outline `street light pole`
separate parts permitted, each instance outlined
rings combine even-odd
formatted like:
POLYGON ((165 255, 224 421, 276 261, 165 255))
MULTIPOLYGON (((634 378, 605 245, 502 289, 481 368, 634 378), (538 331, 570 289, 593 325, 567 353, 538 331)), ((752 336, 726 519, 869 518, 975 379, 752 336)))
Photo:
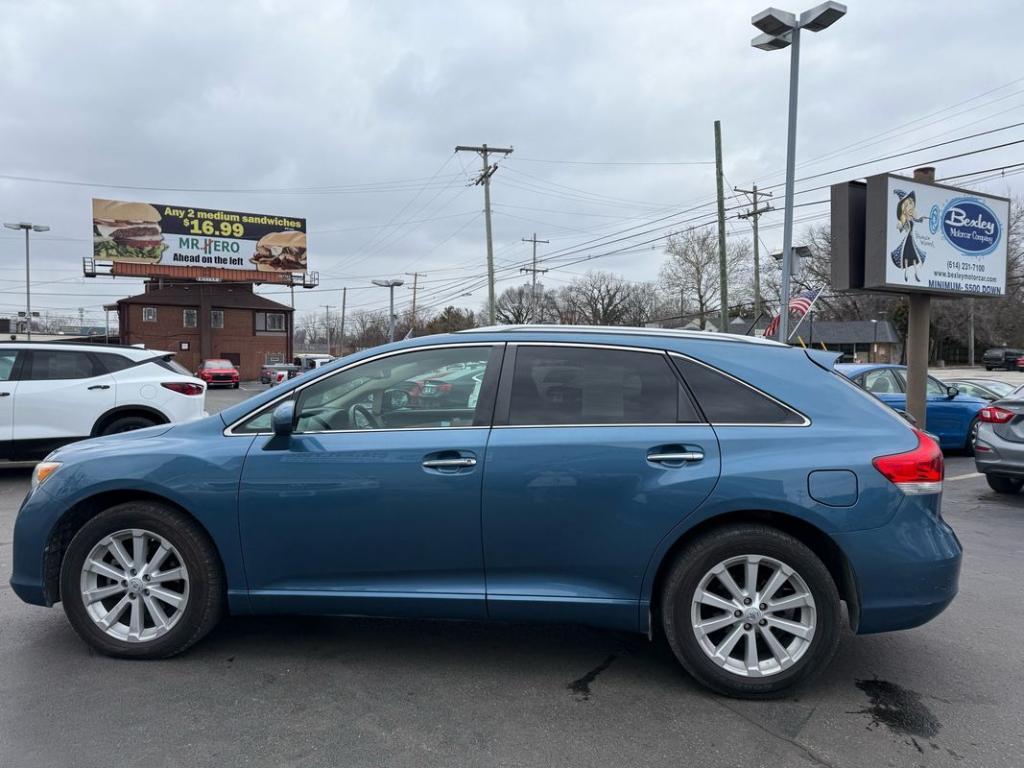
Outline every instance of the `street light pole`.
POLYGON ((790 298, 790 281, 793 263, 792 244, 793 210, 799 65, 800 33, 802 28, 816 33, 838 21, 846 12, 846 6, 830 0, 798 15, 770 7, 752 17, 752 24, 763 33, 752 39, 752 45, 762 50, 778 50, 789 46, 791 50, 784 215, 783 248, 780 303, 779 340, 785 343, 789 336, 789 324, 788 309, 790 298))
POLYGON ((27 340, 31 341, 31 335, 32 313, 31 309, 30 270, 30 231, 41 232, 49 231, 49 227, 45 225, 38 225, 27 222, 19 222, 17 223, 3 223, 6 228, 18 230, 19 229, 24 230, 25 236, 25 262, 26 284, 26 336, 27 340))
POLYGON ((394 288, 404 285, 404 281, 393 279, 391 280, 373 280, 372 283, 377 286, 389 288, 389 342, 393 342, 395 335, 394 293, 394 288))
POLYGON ((873 336, 874 336, 872 348, 871 361, 873 363, 877 362, 877 339, 878 319, 871 319, 870 321, 873 325, 873 336))

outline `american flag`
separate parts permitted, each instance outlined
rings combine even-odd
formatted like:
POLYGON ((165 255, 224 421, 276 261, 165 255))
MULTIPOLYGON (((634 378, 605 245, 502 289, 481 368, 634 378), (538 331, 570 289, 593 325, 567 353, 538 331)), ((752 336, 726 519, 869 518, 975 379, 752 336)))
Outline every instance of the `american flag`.
MULTIPOLYGON (((814 302, 823 290, 823 287, 816 290, 809 290, 790 298, 789 309, 796 312, 798 317, 803 317, 810 309, 814 302)), ((771 321, 765 330, 765 337, 770 338, 774 337, 778 332, 781 314, 773 317, 771 321)))

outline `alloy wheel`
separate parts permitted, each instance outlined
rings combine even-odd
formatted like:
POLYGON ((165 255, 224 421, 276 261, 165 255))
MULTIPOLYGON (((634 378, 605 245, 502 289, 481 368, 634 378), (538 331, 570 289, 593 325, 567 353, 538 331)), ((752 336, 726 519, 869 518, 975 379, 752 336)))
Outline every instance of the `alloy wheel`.
POLYGON ((89 616, 99 629, 109 636, 125 642, 147 642, 162 636, 172 629, 183 615, 189 596, 189 576, 185 563, 176 547, 164 537, 145 529, 134 528, 121 530, 103 537, 92 549, 82 565, 80 577, 81 598, 89 616))
POLYGON ((712 567, 698 583, 691 604, 691 626, 701 649, 717 666, 737 676, 761 678, 778 674, 794 666, 810 649, 816 629, 816 612, 814 599, 804 579, 792 568, 782 561, 762 555, 748 554, 729 558, 712 567))

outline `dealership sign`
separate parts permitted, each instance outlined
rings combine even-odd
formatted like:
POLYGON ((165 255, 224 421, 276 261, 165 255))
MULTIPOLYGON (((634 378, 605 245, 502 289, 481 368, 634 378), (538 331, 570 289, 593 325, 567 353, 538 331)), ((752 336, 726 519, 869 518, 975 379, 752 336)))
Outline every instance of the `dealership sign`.
POLYGON ((93 199, 93 258, 99 262, 147 264, 164 267, 173 266, 283 273, 307 272, 306 220, 298 218, 152 203, 129 202, 93 199))
POLYGON ((832 187, 833 238, 833 287, 837 289, 858 289, 970 296, 1000 296, 1006 293, 1009 207, 1008 199, 887 174, 870 177, 866 184, 853 182, 832 187))

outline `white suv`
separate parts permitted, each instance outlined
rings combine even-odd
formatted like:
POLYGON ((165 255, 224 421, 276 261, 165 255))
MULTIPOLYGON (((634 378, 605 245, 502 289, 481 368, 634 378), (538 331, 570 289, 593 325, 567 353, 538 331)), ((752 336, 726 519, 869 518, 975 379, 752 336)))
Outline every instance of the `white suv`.
POLYGON ((133 347, 84 344, 18 342, 1 342, 0 347, 0 459, 23 460, 39 459, 60 445, 86 438, 134 430, 159 424, 191 420, 205 416, 205 384, 174 361, 172 354, 133 347))

